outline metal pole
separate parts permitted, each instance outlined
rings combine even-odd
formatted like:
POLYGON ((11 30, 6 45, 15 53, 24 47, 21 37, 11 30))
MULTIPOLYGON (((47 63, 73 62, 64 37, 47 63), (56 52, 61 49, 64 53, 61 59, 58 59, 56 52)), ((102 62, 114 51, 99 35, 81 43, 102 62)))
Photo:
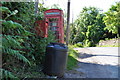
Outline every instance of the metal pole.
POLYGON ((68 0, 67 11, 67 22, 66 35, 66 45, 70 44, 69 43, 69 39, 70 29, 69 30, 70 23, 69 25, 70 19, 70 0, 68 0))
POLYGON ((39 0, 35 0, 35 15, 37 15, 38 11, 38 6, 39 0))

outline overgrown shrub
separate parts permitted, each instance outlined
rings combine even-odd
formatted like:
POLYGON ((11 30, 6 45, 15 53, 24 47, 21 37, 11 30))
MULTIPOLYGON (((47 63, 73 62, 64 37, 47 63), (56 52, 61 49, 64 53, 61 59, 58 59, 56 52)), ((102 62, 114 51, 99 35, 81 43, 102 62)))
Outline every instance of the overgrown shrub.
MULTIPOLYGON (((34 75, 37 77, 41 76, 40 71, 41 70, 37 70, 38 68, 35 68, 39 66, 39 68, 42 66, 44 58, 44 54, 45 52, 46 46, 48 43, 56 41, 54 39, 53 33, 50 31, 49 30, 48 37, 49 38, 42 38, 36 35, 35 32, 34 27, 34 23, 36 19, 36 17, 34 13, 34 3, 30 2, 2 2, 2 7, 1 5, 0 10, 2 13, 2 19, 0 19, 0 22, 2 22, 2 34, 0 34, 1 37, 2 35, 2 55, 3 59, 2 66, 2 72, 6 74, 2 75, 6 78, 20 77, 21 78, 34 76, 34 75), (39 72, 38 76, 36 74, 33 74, 37 72, 39 71, 39 72)), ((45 9, 46 8, 43 8, 43 12, 45 9)), ((40 17, 42 18, 41 15, 40 17)))
POLYGON ((81 43, 78 43, 74 44, 74 47, 83 47, 83 44, 81 43))
POLYGON ((4 16, 3 19, 0 20, 2 23, 2 34, 1 33, 0 35, 2 35, 2 53, 3 56, 2 65, 3 63, 2 68, 3 68, 2 71, 5 75, 3 75, 3 79, 4 77, 6 78, 10 77, 11 78, 16 77, 11 74, 11 73, 12 71, 10 67, 8 67, 17 61, 17 60, 21 60, 21 61, 29 64, 30 65, 31 65, 30 61, 24 56, 25 51, 21 50, 25 48, 24 47, 22 44, 24 42, 24 38, 25 40, 28 36, 32 36, 32 33, 24 29, 22 25, 16 22, 14 22, 11 20, 7 21, 6 19, 13 15, 17 14, 16 13, 15 11, 10 11, 9 8, 5 7, 0 7, 0 9, 4 16), (10 72, 6 70, 10 70, 11 72, 10 72))

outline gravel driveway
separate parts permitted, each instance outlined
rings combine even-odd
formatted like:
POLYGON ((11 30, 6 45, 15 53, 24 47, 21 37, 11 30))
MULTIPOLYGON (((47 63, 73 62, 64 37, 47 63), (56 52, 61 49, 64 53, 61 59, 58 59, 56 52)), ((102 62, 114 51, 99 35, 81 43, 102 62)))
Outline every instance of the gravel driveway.
POLYGON ((86 48, 75 48, 75 50, 77 50, 80 55, 78 59, 79 63, 78 62, 78 67, 73 70, 66 72, 65 77, 68 78, 118 78, 118 76, 120 77, 118 74, 118 68, 120 68, 120 65, 118 65, 118 58, 120 58, 120 56, 118 54, 118 47, 90 47, 86 48))

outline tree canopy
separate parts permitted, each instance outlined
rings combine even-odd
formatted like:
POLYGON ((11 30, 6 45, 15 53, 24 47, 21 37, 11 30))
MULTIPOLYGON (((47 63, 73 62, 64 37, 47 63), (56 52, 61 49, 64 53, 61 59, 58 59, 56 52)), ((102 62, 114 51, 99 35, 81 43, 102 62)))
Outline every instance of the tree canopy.
POLYGON ((117 34, 119 37, 120 31, 119 32, 120 28, 120 2, 116 2, 116 4, 111 6, 111 8, 105 13, 105 17, 103 18, 105 25, 106 25, 105 30, 109 30, 107 31, 114 33, 112 34, 117 34))
POLYGON ((102 20, 104 16, 104 14, 100 13, 100 9, 98 9, 94 7, 88 7, 90 8, 85 7, 81 12, 78 18, 74 23, 75 24, 73 29, 71 39, 72 37, 73 41, 72 43, 80 42, 84 42, 86 45, 87 46, 94 46, 93 44, 97 43, 103 36, 104 30, 105 25, 102 20), (88 44, 90 45, 87 45, 88 44))

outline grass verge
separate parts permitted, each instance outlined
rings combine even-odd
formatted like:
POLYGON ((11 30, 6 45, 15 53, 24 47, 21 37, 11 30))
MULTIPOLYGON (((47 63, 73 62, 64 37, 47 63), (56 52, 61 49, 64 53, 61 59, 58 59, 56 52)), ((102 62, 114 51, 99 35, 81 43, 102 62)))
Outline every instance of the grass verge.
POLYGON ((68 48, 69 46, 68 57, 67 66, 67 70, 71 70, 76 67, 77 67, 78 60, 77 62, 77 60, 78 56, 77 51, 74 50, 72 46, 69 45, 68 48))

